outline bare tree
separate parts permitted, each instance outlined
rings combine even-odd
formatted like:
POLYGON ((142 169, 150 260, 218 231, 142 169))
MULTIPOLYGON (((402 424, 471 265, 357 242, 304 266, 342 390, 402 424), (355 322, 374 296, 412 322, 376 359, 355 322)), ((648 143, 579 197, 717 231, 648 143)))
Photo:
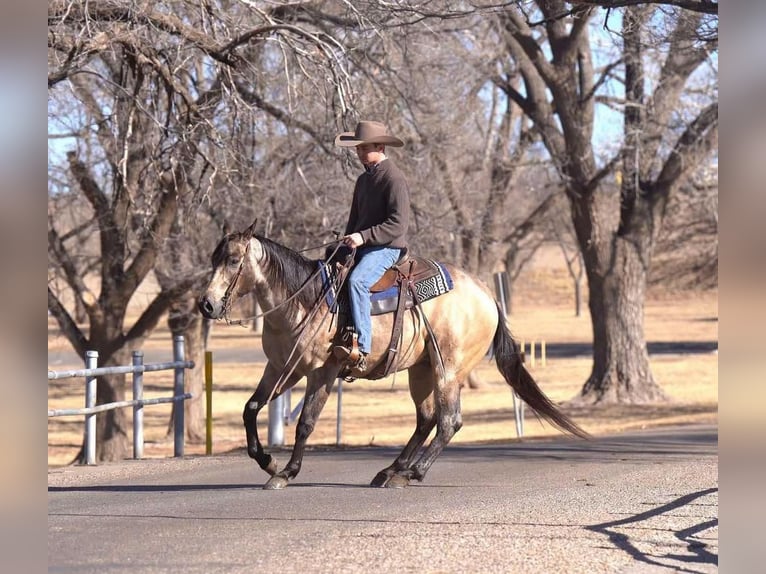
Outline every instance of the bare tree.
POLYGON ((594 336, 594 366, 579 399, 584 402, 643 402, 663 399, 665 395, 652 376, 644 335, 643 308, 651 256, 669 198, 688 174, 708 157, 716 142, 717 126, 716 94, 697 95, 702 105, 695 114, 687 98, 694 89, 693 73, 707 64, 718 43, 705 31, 712 25, 708 17, 682 11, 657 12, 645 7, 626 8, 623 13, 622 58, 597 72, 593 64, 588 24, 593 9, 580 10, 573 18, 560 19, 566 8, 563 1, 536 2, 538 13, 527 13, 521 5, 507 8, 498 18, 499 30, 510 57, 518 64, 524 79, 524 91, 509 86, 506 93, 530 116, 559 172, 569 200, 572 220, 588 276, 589 304, 594 336), (626 94, 619 104, 625 111, 624 143, 619 153, 599 166, 593 149, 594 109, 600 90, 621 69, 626 94), (618 214, 596 192, 617 163, 622 164, 623 179, 618 214), (666 50, 645 54, 650 29, 661 38, 667 30, 666 50), (664 53, 651 94, 645 93, 646 76, 664 53), (532 16, 543 24, 533 29, 532 16))
POLYGON ((708 289, 716 287, 718 283, 718 194, 717 169, 713 166, 696 174, 672 197, 667 206, 666 222, 658 236, 655 260, 650 277, 650 285, 660 285, 666 289, 686 290, 691 289, 708 289))
MULTIPOLYGON (((49 170, 59 182, 49 201, 49 310, 74 349, 82 356, 87 348, 99 351, 102 365, 125 363, 130 350, 137 347, 170 308, 173 329, 192 333, 182 326, 192 314, 188 293, 200 276, 194 253, 209 253, 213 232, 228 211, 241 213, 244 198, 252 209, 261 193, 251 185, 259 173, 248 169, 262 151, 251 142, 287 126, 327 148, 327 137, 270 101, 270 96, 284 102, 284 92, 316 81, 320 69, 331 77, 327 99, 344 106, 344 79, 333 39, 299 20, 308 13, 299 5, 264 10, 250 3, 200 3, 178 0, 159 6, 152 2, 95 0, 86 4, 71 2, 49 3, 49 123, 73 149, 49 157, 49 170), (136 322, 126 324, 128 305, 144 279, 156 268, 163 287, 140 311, 136 322), (67 196, 85 198, 87 207, 63 228, 57 210, 67 196), (270 87, 260 82, 285 71, 308 76, 307 82, 289 79, 270 87), (87 312, 87 331, 73 317, 78 306, 87 312), (94 235, 92 257, 81 257, 80 248, 94 235), (272 69, 282 53, 284 65, 278 73, 272 69)), ((124 410, 98 415, 98 460, 123 458, 128 445, 124 410)), ((102 377, 98 385, 98 404, 124 397, 124 377, 102 377)))
POLYGON ((563 194, 560 194, 552 207, 545 225, 546 237, 554 241, 561 251, 569 275, 572 281, 574 298, 574 315, 579 318, 582 313, 582 297, 583 281, 585 274, 584 262, 572 227, 570 215, 566 212, 568 206, 564 205, 563 194))

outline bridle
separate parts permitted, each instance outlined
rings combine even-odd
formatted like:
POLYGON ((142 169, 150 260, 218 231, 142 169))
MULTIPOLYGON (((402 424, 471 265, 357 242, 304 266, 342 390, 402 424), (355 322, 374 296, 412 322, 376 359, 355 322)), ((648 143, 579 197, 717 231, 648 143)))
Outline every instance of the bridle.
MULTIPOLYGON (((291 295, 271 309, 251 316, 238 319, 231 319, 229 315, 232 303, 231 299, 238 281, 241 275, 249 255, 252 237, 247 240, 245 251, 238 268, 232 280, 227 287, 221 301, 223 309, 223 320, 229 325, 235 325, 246 326, 245 323, 265 316, 283 307, 296 298, 303 290, 309 286, 312 282, 321 272, 321 267, 318 267, 316 271, 310 276, 302 286, 291 295)), ((326 259, 330 260, 336 255, 342 244, 339 240, 335 240, 318 246, 308 248, 298 252, 301 253, 314 249, 335 245, 337 246, 326 259)), ((350 267, 356 250, 354 248, 344 265, 350 267)), ((332 285, 328 288, 334 287, 339 290, 341 284, 337 285, 332 285)), ((346 274, 339 274, 343 279, 346 274)))
POLYGON ((223 316, 227 323, 231 324, 228 317, 232 302, 231 297, 244 268, 245 263, 248 258, 252 237, 250 237, 247 241, 244 254, 240 261, 240 263, 232 281, 229 284, 222 298, 223 316))
MULTIPOLYGON (((281 392, 283 386, 298 366, 301 354, 296 355, 302 341, 307 338, 307 328, 319 312, 322 300, 327 292, 334 289, 336 293, 339 292, 348 274, 348 271, 353 264, 356 249, 352 248, 350 254, 342 264, 343 272, 338 272, 309 311, 286 361, 284 367, 271 391, 267 402, 271 400, 275 394, 281 392)), ((222 299, 223 311, 223 318, 227 324, 245 326, 245 322, 267 315, 283 307, 291 301, 322 272, 322 266, 317 266, 317 270, 309 277, 301 288, 271 309, 253 316, 235 320, 229 319, 229 313, 231 306, 231 298, 242 272, 250 250, 251 237, 248 241, 244 254, 236 273, 227 288, 222 299)), ((337 253, 343 243, 337 240, 317 247, 324 247, 335 244, 335 248, 327 258, 329 262, 337 253)), ((308 334, 310 340, 317 335, 330 311, 328 306, 324 316, 312 334, 308 334)))

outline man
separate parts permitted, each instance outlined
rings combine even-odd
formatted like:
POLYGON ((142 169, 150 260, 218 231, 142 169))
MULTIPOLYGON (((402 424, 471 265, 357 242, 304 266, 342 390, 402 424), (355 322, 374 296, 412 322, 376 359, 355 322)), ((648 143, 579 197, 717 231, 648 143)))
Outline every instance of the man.
POLYGON ((403 142, 390 134, 384 124, 374 121, 359 121, 354 132, 345 132, 336 136, 335 144, 342 147, 355 147, 357 155, 365 170, 356 181, 348 221, 341 241, 350 248, 357 248, 355 262, 348 279, 351 315, 358 338, 359 356, 357 360, 352 354, 353 348, 340 346, 334 349, 336 356, 351 358, 351 373, 362 374, 367 370, 366 360, 371 351, 372 335, 370 312, 370 289, 398 259, 407 246, 407 235, 410 213, 409 187, 403 174, 385 154, 386 146, 403 147, 403 142))

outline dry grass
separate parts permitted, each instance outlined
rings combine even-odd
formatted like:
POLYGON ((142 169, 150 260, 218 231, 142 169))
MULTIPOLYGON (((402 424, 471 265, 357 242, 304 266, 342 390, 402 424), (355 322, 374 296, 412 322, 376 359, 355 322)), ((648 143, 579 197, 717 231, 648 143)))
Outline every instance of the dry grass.
MULTIPOLYGON (((596 435, 661 425, 718 422, 718 358, 716 353, 705 354, 652 356, 653 375, 673 400, 663 405, 564 409, 585 429, 596 435)), ((403 445, 414 428, 414 410, 407 391, 407 377, 404 373, 381 381, 359 381, 343 386, 343 418, 341 443, 348 445, 403 445)), ((482 388, 463 390, 463 429, 456 435, 454 442, 516 441, 511 392, 491 362, 486 362, 478 370, 482 388)), ((688 341, 717 341, 717 293, 705 293, 677 298, 651 297, 646 308, 646 339, 653 342, 688 341)), ((214 363, 213 450, 218 453, 244 447, 241 418, 242 407, 260 378, 264 365, 260 363, 214 363)), ((517 339, 563 343, 588 343, 591 338, 590 316, 574 317, 566 298, 560 306, 542 305, 533 295, 522 299, 510 319, 512 331, 517 339)), ((549 359, 544 368, 538 363, 532 371, 544 391, 555 401, 562 402, 576 395, 590 372, 591 358, 549 359)), ((66 464, 75 456, 82 439, 82 420, 78 418, 53 418, 48 423, 48 465, 66 464)), ((163 405, 145 408, 145 456, 161 457, 172 455, 172 440, 166 437, 170 406, 163 405)), ((260 344, 259 338, 240 327, 217 326, 210 341, 213 354, 226 348, 248 349, 260 344)), ((48 408, 69 408, 82 406, 83 401, 82 384, 73 380, 49 381, 48 408)), ((333 394, 310 440, 311 445, 336 444, 337 395, 333 394)), ((165 395, 172 386, 171 372, 158 372, 145 375, 146 397, 165 395)), ((524 425, 526 439, 559 434, 549 424, 541 424, 528 410, 524 425)), ((161 329, 147 343, 147 348, 170 349, 169 334, 161 329)), ((49 325, 49 351, 67 347, 53 326, 49 325)), ((204 444, 186 444, 186 454, 204 454, 204 444)), ((293 394, 293 407, 298 402, 304 388, 300 384, 293 394)), ((261 438, 266 438, 266 412, 261 415, 261 438)), ((286 429, 286 443, 292 444, 293 429, 286 429)))

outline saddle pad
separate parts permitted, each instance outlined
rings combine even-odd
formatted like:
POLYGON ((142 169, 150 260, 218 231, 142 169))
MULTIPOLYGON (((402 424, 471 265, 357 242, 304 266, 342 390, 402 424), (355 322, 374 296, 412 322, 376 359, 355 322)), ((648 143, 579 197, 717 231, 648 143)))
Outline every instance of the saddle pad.
MULTIPOLYGON (((421 303, 450 291, 453 287, 453 282, 451 276, 445 266, 440 262, 432 261, 440 272, 431 277, 418 281, 414 285, 418 300, 421 303)), ((334 280, 337 272, 333 265, 320 261, 321 274, 327 303, 332 313, 337 313, 339 306, 342 314, 349 314, 347 291, 343 289, 342 297, 337 293, 334 286, 334 280)), ((394 285, 387 290, 371 294, 371 315, 376 315, 395 312, 399 294, 399 285, 394 285)), ((406 308, 411 308, 414 303, 410 293, 406 293, 406 308)))

